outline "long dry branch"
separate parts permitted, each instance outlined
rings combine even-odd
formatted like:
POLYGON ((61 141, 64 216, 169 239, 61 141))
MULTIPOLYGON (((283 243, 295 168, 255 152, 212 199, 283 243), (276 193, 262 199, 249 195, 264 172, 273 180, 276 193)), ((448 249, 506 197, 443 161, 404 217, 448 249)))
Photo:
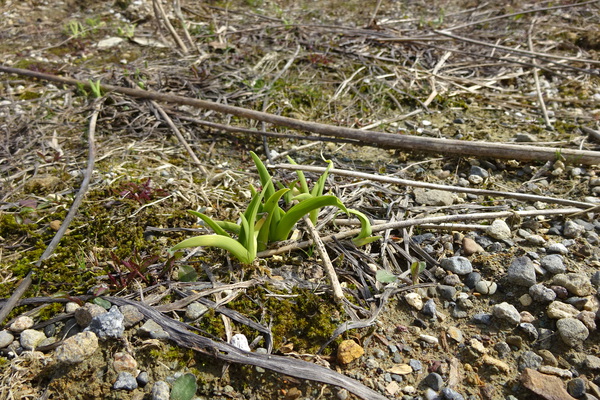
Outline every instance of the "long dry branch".
MULTIPOLYGON (((449 155, 485 157, 507 159, 548 161, 556 159, 558 154, 569 162, 592 165, 600 163, 600 153, 593 151, 540 147, 521 145, 474 142, 395 134, 371 131, 367 132, 357 129, 300 120, 248 109, 170 94, 166 94, 138 89, 121 87, 110 85, 101 85, 102 90, 106 92, 112 92, 124 94, 132 97, 172 103, 210 110, 265 122, 298 130, 316 133, 323 135, 358 140, 361 144, 375 147, 390 148, 449 155)), ((89 83, 75 79, 4 66, 0 66, 0 72, 11 73, 71 85, 82 85, 89 88, 89 83)))

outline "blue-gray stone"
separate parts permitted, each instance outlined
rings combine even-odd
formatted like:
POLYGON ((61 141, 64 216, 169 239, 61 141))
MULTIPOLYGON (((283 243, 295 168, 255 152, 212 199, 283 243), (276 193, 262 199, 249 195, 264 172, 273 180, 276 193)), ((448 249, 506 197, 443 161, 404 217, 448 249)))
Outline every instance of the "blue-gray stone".
POLYGON ((518 366, 519 371, 523 371, 527 368, 537 370, 541 365, 543 360, 542 357, 531 351, 525 351, 520 357, 519 361, 518 366))
POLYGON ((456 288, 452 286, 446 285, 437 285, 437 290, 441 298, 451 301, 455 299, 454 298, 456 294, 456 288))
POLYGON ((507 274, 507 278, 508 282, 515 285, 524 286, 528 288, 536 283, 535 267, 532 261, 527 257, 518 257, 514 259, 508 269, 507 274))
POLYGON ((473 166, 470 168, 469 175, 475 175, 483 178, 487 178, 489 177, 489 173, 484 169, 478 166, 473 166))
POLYGON ((442 388, 441 393, 444 397, 445 399, 450 400, 464 400, 464 397, 459 393, 449 388, 442 388))
POLYGON ((570 395, 576 398, 580 398, 581 397, 585 394, 586 390, 586 385, 585 381, 581 378, 575 378, 568 382, 567 386, 567 390, 570 395))
POLYGON ((460 256, 455 256, 453 257, 445 258, 440 261, 440 266, 445 269, 453 272, 459 275, 465 275, 470 273, 473 271, 471 263, 467 258, 460 256))
POLYGON ((436 317, 437 313, 436 307, 435 303, 433 299, 428 299, 425 303, 422 310, 423 314, 428 315, 432 317, 436 317))
POLYGON ((130 391, 134 390, 138 388, 138 384, 135 378, 131 373, 127 372, 120 372, 113 386, 113 389, 118 390, 126 390, 130 391))
POLYGON ((409 364, 413 370, 414 371, 421 371, 422 369, 422 365, 420 361, 415 359, 410 359, 409 364))
POLYGON ((541 284, 533 284, 529 289, 529 294, 535 302, 546 303, 550 303, 556 299, 556 293, 551 289, 541 284))
POLYGON ((474 315, 473 314, 472 321, 475 323, 479 324, 490 325, 492 321, 492 315, 488 313, 478 313, 474 315))
POLYGON ((558 274, 566 272, 566 267, 563 262, 563 257, 559 254, 550 254, 541 258, 540 263, 542 268, 543 268, 547 271, 552 274, 558 274))
POLYGON ((471 272, 465 277, 464 282, 469 288, 473 289, 475 286, 482 278, 481 274, 478 272, 471 272))
POLYGON ((444 383, 443 378, 438 373, 433 372, 429 374, 422 380, 422 384, 436 391, 439 391, 442 387, 444 383))
POLYGON ((124 317, 117 307, 113 306, 108 312, 95 316, 90 323, 90 325, 83 331, 90 331, 96 334, 100 339, 115 338, 122 338, 125 329, 124 324, 124 317))
POLYGON ((148 384, 149 380, 149 376, 147 372, 145 371, 141 371, 136 378, 136 382, 137 381, 139 386, 142 387, 146 386, 148 384))

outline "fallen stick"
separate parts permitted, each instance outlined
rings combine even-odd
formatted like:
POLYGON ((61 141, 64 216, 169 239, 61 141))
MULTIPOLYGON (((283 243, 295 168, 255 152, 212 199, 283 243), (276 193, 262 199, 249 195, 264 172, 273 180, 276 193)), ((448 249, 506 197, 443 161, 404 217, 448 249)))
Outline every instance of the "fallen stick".
MULTIPOLYGON (((317 133, 323 135, 358 140, 363 145, 385 148, 391 148, 448 155, 484 157, 503 159, 530 160, 545 161, 554 160, 560 157, 571 163, 592 165, 600 164, 600 152, 570 149, 539 147, 524 145, 487 143, 414 136, 371 131, 367 132, 356 129, 300 120, 248 109, 191 98, 176 95, 110 85, 101 85, 102 91, 119 93, 133 97, 190 106, 235 115, 239 117, 257 120, 302 131, 317 133)), ((0 72, 11 73, 71 85, 89 87, 90 83, 71 78, 58 76, 4 66, 0 66, 0 72)))

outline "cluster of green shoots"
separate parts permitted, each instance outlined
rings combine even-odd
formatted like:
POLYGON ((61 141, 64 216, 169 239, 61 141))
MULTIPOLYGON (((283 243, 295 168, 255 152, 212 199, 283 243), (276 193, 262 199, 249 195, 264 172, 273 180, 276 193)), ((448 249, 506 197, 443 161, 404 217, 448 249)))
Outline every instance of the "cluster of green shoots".
MULTIPOLYGON (((224 221, 215 221, 208 216, 196 211, 188 211, 202 220, 216 234, 196 236, 182 241, 170 249, 171 252, 184 248, 204 246, 225 249, 241 262, 250 265, 257 257, 257 253, 266 249, 269 243, 287 240, 290 236, 296 223, 307 214, 315 225, 321 207, 332 206, 349 215, 357 216, 361 223, 361 231, 352 241, 358 246, 364 245, 379 240, 380 236, 372 236, 371 224, 366 216, 359 211, 347 208, 337 196, 323 194, 327 175, 333 164, 330 160, 327 169, 310 190, 303 171, 297 171, 297 179, 286 187, 280 182, 274 182, 266 167, 255 153, 250 152, 257 168, 263 190, 258 191, 251 186, 252 197, 247 209, 240 215, 239 223, 224 221), (283 209, 279 204, 283 197, 285 205, 283 209)), ((295 162, 288 157, 291 163, 295 162)))

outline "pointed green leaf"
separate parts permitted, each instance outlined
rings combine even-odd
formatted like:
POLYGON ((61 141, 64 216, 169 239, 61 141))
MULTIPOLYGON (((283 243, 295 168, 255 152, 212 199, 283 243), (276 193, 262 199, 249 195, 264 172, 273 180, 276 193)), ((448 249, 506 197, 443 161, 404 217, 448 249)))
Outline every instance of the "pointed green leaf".
POLYGON ((214 234, 216 235, 206 235, 193 237, 185 240, 172 247, 169 251, 172 252, 183 248, 198 247, 202 246, 209 247, 217 247, 228 251, 242 263, 249 264, 254 261, 255 255, 250 254, 248 250, 233 238, 214 234))
POLYGON ((275 191, 272 182, 272 178, 263 162, 260 159, 254 152, 250 152, 251 157, 252 157, 258 172, 261 183, 263 187, 263 191, 265 192, 265 197, 268 198, 273 195, 275 191))
POLYGON ((361 212, 357 210, 352 209, 348 209, 348 213, 356 216, 360 220, 361 224, 361 230, 358 236, 352 239, 353 243, 358 247, 368 244, 381 239, 381 236, 372 236, 372 230, 370 222, 367 216, 361 212))
MULTIPOLYGON (((296 173, 298 177, 298 181, 300 184, 300 191, 303 193, 310 193, 306 179, 303 171, 297 169, 296 173)), ((298 165, 292 158, 288 156, 287 158, 289 163, 293 165, 298 165)))
POLYGON ((336 196, 319 196, 321 197, 312 198, 302 201, 291 208, 281 219, 275 231, 271 233, 271 241, 277 241, 286 240, 295 225, 304 215, 309 214, 312 210, 327 206, 334 206, 347 213, 347 210, 343 203, 336 196))
POLYGON ((237 235, 239 235, 240 229, 240 225, 229 221, 215 221, 217 225, 224 229, 225 231, 233 233, 237 235))
POLYGON ((285 188, 278 191, 271 196, 269 198, 263 205, 263 212, 266 212, 268 215, 264 225, 260 229, 257 238, 257 251, 266 250, 271 229, 275 229, 284 213, 278 205, 279 199, 288 192, 290 189, 285 188))
POLYGON ((202 213, 196 211, 190 210, 188 210, 189 213, 203 220, 216 234, 229 237, 231 236, 215 221, 206 215, 202 213))
POLYGON ((377 270, 376 275, 376 280, 382 283, 391 283, 396 281, 397 277, 391 273, 385 270, 377 270))
POLYGON ((324 172, 319 178, 312 190, 311 193, 314 196, 321 196, 323 193, 324 188, 328 174, 330 170, 333 166, 333 162, 331 160, 327 160, 325 161, 329 164, 324 172))

